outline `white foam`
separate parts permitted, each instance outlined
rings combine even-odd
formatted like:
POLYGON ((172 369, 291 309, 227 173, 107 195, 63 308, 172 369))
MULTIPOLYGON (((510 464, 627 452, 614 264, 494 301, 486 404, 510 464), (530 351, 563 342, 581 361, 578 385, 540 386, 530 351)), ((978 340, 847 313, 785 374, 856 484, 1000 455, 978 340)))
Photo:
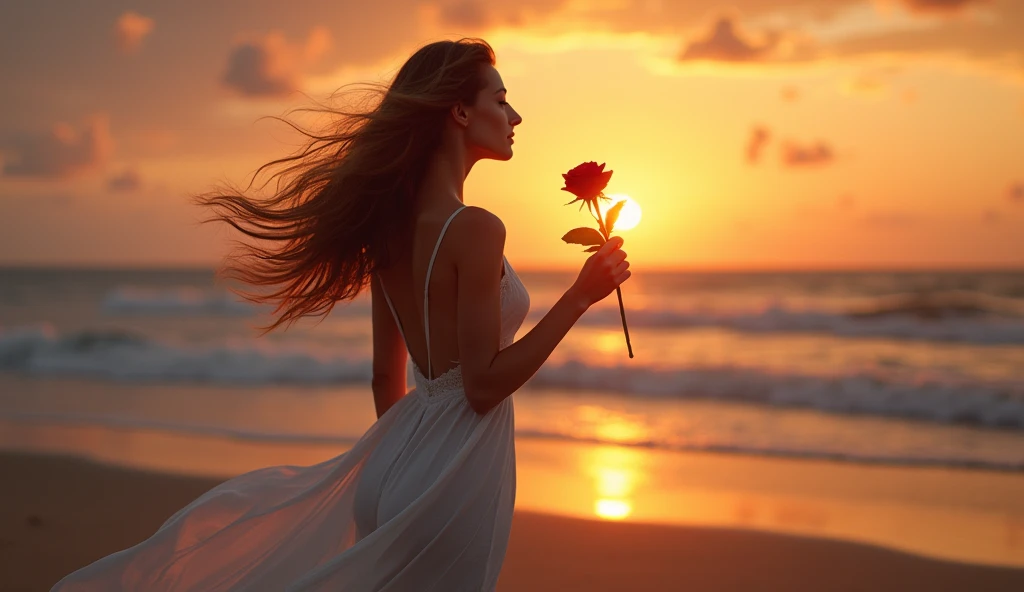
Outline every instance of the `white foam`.
POLYGON ((372 377, 372 360, 314 353, 299 347, 274 346, 269 343, 237 340, 218 345, 198 345, 162 343, 123 331, 84 331, 61 337, 49 325, 0 332, 0 368, 47 376, 87 376, 125 381, 183 381, 240 384, 339 384, 369 381, 372 377))
MULTIPOLYGON (((760 311, 723 311, 683 310, 631 310, 626 308, 627 326, 671 329, 715 327, 750 333, 823 333, 846 337, 871 337, 939 341, 957 341, 982 344, 1024 344, 1024 320, 1005 317, 952 317, 929 320, 898 313, 868 317, 829 312, 791 310, 777 304, 760 311)), ((618 309, 601 308, 588 310, 578 322, 586 325, 603 326, 621 326, 622 322, 618 309)))
MULTIPOLYGON (((1024 383, 990 382, 955 377, 897 379, 873 373, 819 375, 774 373, 746 367, 706 367, 658 368, 633 364, 628 367, 604 367, 571 360, 563 364, 546 363, 527 383, 531 388, 592 389, 633 396, 687 399, 710 399, 753 402, 767 405, 807 407, 840 414, 866 414, 1024 429, 1024 383)), ((177 381, 236 384, 369 384, 372 377, 372 359, 322 354, 298 347, 273 346, 265 342, 240 341, 204 346, 158 342, 128 332, 84 331, 61 337, 49 326, 0 331, 0 369, 45 376, 86 376, 123 381, 177 381)))
POLYGON ((230 292, 186 286, 159 289, 123 286, 110 291, 104 298, 101 305, 104 312, 111 314, 188 314, 246 316, 254 314, 258 310, 256 306, 239 298, 230 292))
MULTIPOLYGON (((869 306, 847 312, 793 309, 782 303, 776 303, 759 310, 737 310, 711 311, 704 309, 653 308, 649 309, 626 308, 627 324, 632 327, 675 329, 715 327, 750 333, 824 333, 844 337, 876 337, 915 340, 954 341, 983 344, 1024 344, 1024 319, 1016 312, 1020 305, 1013 301, 970 293, 950 292, 936 294, 922 301, 896 296, 874 298, 869 306), (926 318, 921 315, 926 312, 938 318, 926 318), (976 314, 964 314, 963 310, 976 311, 976 314)), ((262 307, 245 301, 226 290, 188 286, 164 288, 144 288, 125 285, 111 290, 101 302, 102 311, 107 315, 164 316, 249 316, 259 313, 262 307)), ((596 326, 621 326, 621 318, 617 306, 589 309, 579 320, 580 324, 596 326)), ((359 298, 354 301, 341 303, 332 310, 332 315, 370 315, 369 298, 359 298)), ((539 306, 531 316, 535 319, 544 311, 539 306)))

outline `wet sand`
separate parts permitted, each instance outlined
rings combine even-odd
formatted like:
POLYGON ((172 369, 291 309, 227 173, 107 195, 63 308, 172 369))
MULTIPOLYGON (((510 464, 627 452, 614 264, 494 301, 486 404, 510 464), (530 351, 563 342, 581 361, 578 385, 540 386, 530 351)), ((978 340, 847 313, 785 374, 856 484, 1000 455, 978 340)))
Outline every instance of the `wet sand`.
MULTIPOLYGON (((941 561, 864 544, 752 530, 634 523, 574 518, 518 510, 499 587, 501 592, 572 590, 795 590, 1024 590, 1024 570, 941 561)), ((189 477, 113 467, 71 457, 18 453, 0 453, 0 590, 46 590, 67 573, 105 555, 133 545, 149 536, 168 516, 217 483, 218 479, 189 477)))

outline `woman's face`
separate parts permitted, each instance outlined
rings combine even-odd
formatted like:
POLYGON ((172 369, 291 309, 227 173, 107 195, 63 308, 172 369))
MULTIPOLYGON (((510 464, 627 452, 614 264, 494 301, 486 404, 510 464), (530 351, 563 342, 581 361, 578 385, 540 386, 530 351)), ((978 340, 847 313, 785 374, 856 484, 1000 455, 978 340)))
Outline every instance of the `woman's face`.
POLYGON ((498 71, 488 63, 484 68, 485 87, 477 94, 476 103, 471 107, 465 107, 466 119, 465 137, 470 154, 476 159, 488 158, 499 160, 509 160, 512 156, 512 141, 513 128, 521 123, 522 119, 507 101, 506 91, 498 71))

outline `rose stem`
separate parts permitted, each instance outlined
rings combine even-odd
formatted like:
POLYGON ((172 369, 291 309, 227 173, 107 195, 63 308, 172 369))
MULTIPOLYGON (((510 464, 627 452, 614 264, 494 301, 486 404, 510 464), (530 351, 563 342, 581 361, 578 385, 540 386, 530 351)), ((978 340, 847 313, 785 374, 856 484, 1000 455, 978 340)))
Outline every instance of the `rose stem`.
MULTIPOLYGON (((618 300, 619 309, 625 336, 629 358, 634 358, 630 340, 625 316, 620 287, 616 285, 616 292, 618 300)), ((606 229, 600 211, 598 197, 593 200, 594 206, 597 210, 597 219, 600 230, 606 241, 610 239, 609 233, 606 229)))

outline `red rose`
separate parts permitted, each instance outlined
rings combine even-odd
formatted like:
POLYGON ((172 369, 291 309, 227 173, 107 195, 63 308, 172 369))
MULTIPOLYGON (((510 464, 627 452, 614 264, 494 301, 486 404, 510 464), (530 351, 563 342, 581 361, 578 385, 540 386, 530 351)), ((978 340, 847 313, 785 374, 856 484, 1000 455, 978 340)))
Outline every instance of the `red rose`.
MULTIPOLYGON (((587 227, 576 228, 565 234, 561 239, 567 243, 588 246, 583 252, 597 252, 610 238, 610 234, 621 210, 625 203, 625 199, 616 204, 602 217, 598 200, 603 199, 611 202, 611 199, 603 195, 603 191, 608 184, 613 171, 604 171, 605 163, 598 165, 594 161, 582 163, 563 175, 565 186, 561 189, 574 194, 577 198, 565 205, 579 201, 587 205, 590 212, 597 219, 600 230, 587 227)), ((615 286, 629 357, 634 357, 630 342, 620 287, 615 286)))
POLYGON ((567 173, 562 175, 566 186, 561 189, 578 196, 567 205, 582 200, 586 202, 595 200, 608 184, 613 171, 604 171, 605 163, 599 165, 592 161, 580 164, 567 173))

